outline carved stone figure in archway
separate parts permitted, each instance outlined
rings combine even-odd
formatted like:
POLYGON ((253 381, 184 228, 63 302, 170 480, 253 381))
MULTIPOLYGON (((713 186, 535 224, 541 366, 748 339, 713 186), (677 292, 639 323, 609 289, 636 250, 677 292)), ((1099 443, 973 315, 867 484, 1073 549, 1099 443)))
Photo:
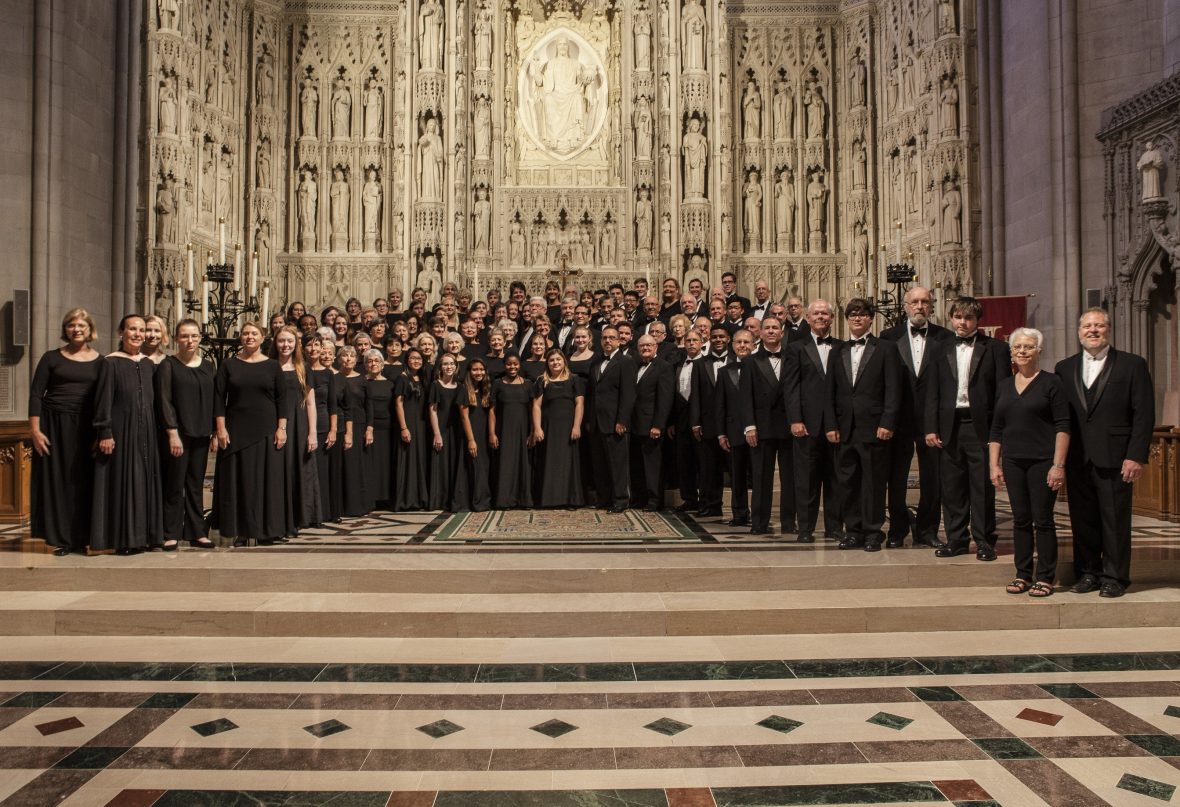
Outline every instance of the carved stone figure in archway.
POLYGON ((823 91, 818 82, 813 82, 809 87, 805 96, 804 101, 807 111, 807 138, 814 140, 823 139, 825 134, 827 105, 823 96, 823 91))
POLYGON ((643 187, 638 193, 635 216, 636 228, 636 246, 639 251, 649 253, 652 248, 653 226, 653 207, 650 197, 650 191, 643 187))
POLYGON ((760 251, 761 231, 761 217, 763 193, 760 182, 760 177, 758 171, 752 171, 743 189, 744 229, 748 245, 748 251, 760 251))
POLYGON ((821 252, 826 219, 826 205, 828 190, 824 183, 824 176, 822 172, 816 172, 809 183, 807 191, 809 234, 811 252, 821 252))
POLYGON ((157 216, 156 225, 157 244, 176 244, 177 199, 174 187, 174 180, 170 177, 165 177, 161 183, 157 192, 155 206, 157 216))
POLYGON ((485 3, 477 11, 474 29, 475 37, 475 70, 492 70, 492 54, 493 16, 491 11, 485 3))
POLYGON ((743 138, 747 141, 758 141, 761 137, 762 96, 754 79, 749 78, 743 92, 742 102, 743 120, 743 138))
POLYGON ((944 184, 944 191, 941 202, 942 216, 941 241, 947 245, 961 245, 962 241, 961 222, 961 212, 962 204, 961 195, 956 182, 948 179, 944 184))
POLYGON ((351 91, 343 77, 336 78, 331 100, 332 138, 337 139, 347 139, 351 133, 351 118, 352 98, 351 91))
POLYGON ((522 266, 526 265, 527 256, 525 235, 519 221, 513 220, 510 226, 509 241, 509 264, 512 266, 522 266))
POLYGON ((653 117, 650 104, 646 96, 640 95, 637 101, 637 106, 634 115, 635 137, 635 155, 637 159, 651 160, 652 154, 653 117))
POLYGON ((479 251, 488 251, 490 242, 491 215, 491 203, 488 198, 487 188, 479 187, 476 191, 475 201, 473 206, 474 230, 474 250, 479 251))
POLYGON ((782 253, 788 253, 794 250, 794 224, 797 206, 793 175, 789 166, 781 172, 775 186, 775 218, 777 241, 777 252, 782 253))
POLYGON ((376 251, 380 229, 380 213, 382 197, 382 189, 377 177, 377 170, 370 168, 367 173, 366 182, 362 190, 362 205, 364 232, 364 247, 366 251, 376 251))
POLYGON ((1137 167, 1142 176, 1142 201, 1150 201, 1163 198, 1162 185, 1162 176, 1166 163, 1164 156, 1158 145, 1154 139, 1146 142, 1146 148, 1137 163, 1137 167))
POLYGON ((775 82, 774 94, 772 101, 772 112, 775 140, 785 140, 793 137, 794 121, 794 99, 790 83, 787 79, 781 79, 775 82))
POLYGON ((634 14, 633 29, 635 54, 634 58, 636 71, 649 71, 651 67, 651 43, 652 27, 650 13, 646 7, 641 7, 634 14))
POLYGON ((940 97, 941 109, 940 119, 941 125, 941 131, 944 135, 957 136, 959 129, 958 115, 959 111, 959 93, 952 77, 943 78, 943 89, 940 97))
POLYGON ((303 80, 300 95, 301 136, 309 138, 315 138, 317 134, 318 92, 314 81, 308 77, 303 80))
POLYGON ((350 190, 343 171, 339 166, 333 169, 333 180, 329 188, 331 204, 330 218, 332 233, 332 242, 333 250, 339 252, 348 251, 348 232, 350 197, 350 190))
POLYGON ((425 201, 441 201, 443 197, 443 176, 446 156, 442 139, 438 132, 438 123, 433 117, 426 121, 426 130, 418 140, 419 163, 419 198, 425 201))
POLYGON ((173 78, 166 77, 160 81, 159 94, 159 133, 163 135, 175 135, 177 131, 177 98, 173 78))
POLYGON ((445 11, 439 0, 422 0, 418 17, 418 48, 420 60, 420 67, 425 70, 434 70, 441 69, 444 38, 443 32, 445 16, 445 11))
POLYGON ((380 139, 383 131, 384 95, 381 83, 376 77, 372 77, 368 80, 366 89, 363 98, 365 123, 365 139, 380 139))
POLYGON ((491 136, 492 132, 491 113, 491 102, 486 96, 480 96, 476 101, 474 115, 474 155, 476 159, 491 159, 491 136))
POLYGON ((318 190, 309 170, 301 173, 301 180, 297 190, 299 201, 299 217, 301 241, 304 251, 314 251, 316 239, 315 227, 318 190))
POLYGON ((158 0, 159 26, 160 30, 177 30, 180 9, 179 0, 158 0))
POLYGON ((699 0, 685 0, 681 15, 682 43, 683 47, 682 56, 682 68, 687 71, 702 71, 706 69, 705 54, 705 44, 707 37, 707 25, 704 10, 699 0))
POLYGON ((426 308, 430 309, 440 301, 440 296, 442 281, 438 268, 438 257, 432 254, 423 257, 423 267, 418 275, 415 286, 424 290, 426 294, 426 308))
POLYGON ((705 181, 708 147, 707 139, 701 132, 701 119, 693 117, 688 121, 688 132, 683 136, 682 151, 684 159, 684 184, 686 200, 703 199, 705 194, 705 181))

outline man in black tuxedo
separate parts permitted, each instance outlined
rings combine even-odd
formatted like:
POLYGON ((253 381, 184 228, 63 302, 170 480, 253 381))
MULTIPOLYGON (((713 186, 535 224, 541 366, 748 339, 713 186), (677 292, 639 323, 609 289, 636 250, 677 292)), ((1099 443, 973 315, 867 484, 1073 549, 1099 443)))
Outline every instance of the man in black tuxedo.
POLYGON ((907 317, 902 322, 881 332, 880 339, 896 344, 906 382, 903 386, 902 412, 894 438, 890 442, 890 471, 888 485, 888 504, 889 526, 886 547, 903 547, 906 534, 913 532, 913 547, 924 546, 936 549, 940 544, 937 536, 941 513, 939 451, 926 444, 925 435, 931 430, 924 428, 927 389, 935 375, 930 358, 954 338, 951 331, 929 321, 934 301, 929 291, 921 286, 913 286, 905 294, 904 301, 907 317), (919 482, 919 500, 916 521, 912 520, 907 501, 908 478, 915 450, 918 458, 919 482))
POLYGON ((733 335, 732 344, 736 361, 721 368, 716 385, 715 407, 717 423, 718 443, 723 451, 728 453, 731 478, 731 506, 733 517, 727 524, 732 527, 750 526, 750 517, 748 492, 750 453, 746 440, 746 426, 752 422, 752 394, 750 388, 752 369, 747 361, 753 350, 754 337, 747 330, 739 330, 733 335))
POLYGON ((792 295, 787 298, 785 309, 787 318, 783 320, 788 343, 799 337, 806 334, 809 328, 809 321, 805 314, 805 309, 803 299, 796 295, 792 295))
POLYGON ((673 464, 675 468, 681 503, 675 508, 677 512, 695 512, 701 509, 700 481, 703 477, 699 473, 704 461, 704 445, 699 434, 694 434, 693 399, 695 392, 694 378, 698 365, 702 363, 704 342, 700 334, 694 329, 687 333, 684 340, 684 358, 673 366, 674 391, 669 432, 673 445, 673 464))
POLYGON ((822 299, 811 302, 808 311, 809 332, 789 344, 785 352, 784 391, 789 422, 794 441, 793 452, 796 508, 798 523, 798 542, 813 543, 822 488, 825 538, 842 539, 840 508, 835 475, 837 447, 826 440, 824 420, 830 397, 830 359, 833 349, 842 343, 829 335, 834 315, 829 303, 822 299))
POLYGON ((730 271, 726 271, 721 275, 722 290, 724 294, 724 301, 727 306, 730 302, 735 300, 740 303, 741 307, 739 321, 745 318, 746 313, 750 308, 750 303, 749 299, 742 296, 737 293, 737 282, 736 275, 730 271))
POLYGON ((575 326, 575 311, 578 304, 576 297, 568 296, 563 298, 558 308, 557 320, 552 322, 551 338, 555 346, 563 349, 572 340, 572 332, 575 326))
POLYGON ((663 501, 662 460, 663 438, 672 408, 674 392, 674 381, 672 367, 657 357, 657 342, 650 334, 639 337, 637 349, 639 356, 636 385, 636 400, 631 422, 634 438, 631 443, 632 497, 634 506, 653 512, 661 509, 663 501))
POLYGON ((728 464, 728 455, 720 448, 716 403, 719 378, 724 368, 735 360, 733 354, 729 351, 730 339, 728 331, 723 327, 714 325, 709 333, 710 350, 693 367, 693 393, 690 403, 689 418, 692 424, 694 438, 698 439, 702 446, 702 462, 699 467, 700 489, 700 511, 696 514, 700 517, 722 516, 722 507, 724 470, 728 464))
POLYGON ((526 354, 529 341, 536 332, 537 324, 543 319, 548 320, 546 302, 545 297, 535 296, 528 301, 527 307, 522 308, 523 319, 518 331, 516 342, 517 349, 522 355, 526 354))
POLYGON ((753 317, 759 320, 763 320, 766 316, 771 315, 770 308, 772 304, 770 300, 770 287, 767 281, 763 280, 757 280, 754 285, 754 298, 746 314, 747 318, 753 317))
POLYGON ((753 489, 751 513, 751 535, 769 535, 775 465, 777 460, 780 486, 780 526, 783 533, 794 532, 796 528, 796 515, 791 436, 787 418, 782 324, 775 318, 767 317, 761 320, 762 347, 746 362, 752 367, 748 374, 751 399, 750 411, 751 419, 745 429, 746 444, 750 446, 753 474, 753 489))
POLYGON ((946 541, 935 550, 937 557, 953 557, 968 553, 970 541, 975 539, 977 559, 987 561, 995 560, 996 531, 995 490, 990 478, 988 444, 998 382, 1012 374, 1008 345, 978 332, 978 321, 982 314, 982 305, 972 297, 961 297, 950 304, 949 312, 954 338, 929 357, 935 364, 937 374, 927 392, 927 415, 924 421, 927 445, 941 450, 940 465, 941 494, 946 541))
POLYGON ((850 331, 850 339, 831 352, 829 377, 830 399, 825 421, 828 442, 839 445, 836 475, 844 496, 841 508, 847 535, 838 545, 840 549, 860 548, 870 552, 880 551, 882 545, 888 463, 887 442, 892 439, 900 412, 902 378, 897 350, 869 334, 875 312, 871 301, 853 297, 844 308, 850 331))
POLYGON ((1147 462, 1155 415, 1154 394, 1149 370, 1143 357, 1114 349, 1110 344, 1111 321, 1106 311, 1096 307, 1085 312, 1080 319, 1078 331, 1082 352, 1059 362, 1056 367, 1070 405, 1072 425, 1065 472, 1069 488, 1068 504, 1073 532, 1074 564, 1077 580, 1072 590, 1076 593, 1088 593, 1100 588, 1100 597, 1121 597, 1130 583, 1132 488, 1147 462))
POLYGON ((612 327, 605 327, 600 337, 605 359, 594 365, 591 371, 591 426, 594 432, 593 445, 597 446, 595 467, 597 471, 596 480, 599 506, 608 508, 611 513, 622 513, 629 503, 628 477, 629 465, 628 436, 632 414, 636 400, 636 363, 618 349, 618 331, 612 327))

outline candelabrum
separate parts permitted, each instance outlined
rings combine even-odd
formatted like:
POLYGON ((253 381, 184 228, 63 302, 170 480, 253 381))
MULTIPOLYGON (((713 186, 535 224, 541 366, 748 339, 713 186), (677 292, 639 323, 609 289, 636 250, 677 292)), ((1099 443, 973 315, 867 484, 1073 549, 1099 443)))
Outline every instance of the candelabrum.
POLYGON ((908 286, 916 280, 916 273, 915 268, 911 263, 898 263, 886 265, 886 282, 893 288, 881 290, 875 304, 877 311, 885 321, 887 326, 891 326, 903 320, 905 316, 904 299, 908 286))
POLYGON ((239 339, 241 326, 244 322, 256 320, 269 309, 269 284, 263 282, 261 299, 258 294, 259 284, 257 254, 253 255, 247 289, 244 285, 241 270, 241 248, 235 249, 235 263, 227 263, 224 241, 220 250, 220 263, 213 263, 211 253, 199 286, 194 273, 192 246, 188 247, 188 264, 185 289, 176 288, 176 303, 180 319, 186 316, 196 319, 201 329, 201 350, 210 359, 219 362, 237 353, 240 345, 239 339))

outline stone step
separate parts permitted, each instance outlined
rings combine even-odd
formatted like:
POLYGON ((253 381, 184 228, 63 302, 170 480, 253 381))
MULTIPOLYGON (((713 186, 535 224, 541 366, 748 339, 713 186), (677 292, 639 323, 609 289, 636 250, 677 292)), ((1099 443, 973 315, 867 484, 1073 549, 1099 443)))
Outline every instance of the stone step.
POLYGON ((145 591, 23 591, 0 601, 0 635, 81 635, 275 637, 521 637, 679 636, 964 631, 1007 629, 1167 627, 1180 626, 1180 589, 1136 589, 1118 601, 1061 593, 1042 601, 1006 594, 998 584, 985 587, 824 589, 800 591, 719 591, 546 594, 303 594, 263 592, 182 592, 171 595, 145 591))

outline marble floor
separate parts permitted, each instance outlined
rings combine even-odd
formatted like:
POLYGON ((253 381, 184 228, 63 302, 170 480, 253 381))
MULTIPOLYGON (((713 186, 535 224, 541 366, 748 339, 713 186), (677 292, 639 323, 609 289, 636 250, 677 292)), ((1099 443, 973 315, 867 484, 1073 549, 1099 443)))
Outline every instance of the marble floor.
POLYGON ((14 530, 0 540, 0 632, 0 806, 328 805, 410 807, 785 807, 789 805, 1150 805, 1175 801, 1180 771, 1180 525, 1136 519, 1134 588, 1119 602, 1060 592, 1043 603, 1002 593, 1013 571, 1006 526, 995 564, 966 557, 940 561, 927 550, 840 553, 831 542, 800 546, 788 535, 750 541, 716 521, 631 513, 622 519, 522 511, 470 519, 433 514, 386 514, 306 533, 285 547, 53 559, 14 530))

